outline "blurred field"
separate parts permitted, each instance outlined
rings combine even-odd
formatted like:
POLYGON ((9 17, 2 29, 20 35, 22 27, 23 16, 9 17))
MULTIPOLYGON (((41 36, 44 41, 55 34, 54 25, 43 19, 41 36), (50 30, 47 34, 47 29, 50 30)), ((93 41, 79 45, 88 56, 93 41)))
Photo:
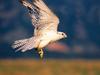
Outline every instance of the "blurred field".
POLYGON ((9 60, 5 59, 7 60, 0 60, 0 75, 100 75, 100 60, 56 60, 52 59, 48 60, 40 60, 24 59, 9 60))

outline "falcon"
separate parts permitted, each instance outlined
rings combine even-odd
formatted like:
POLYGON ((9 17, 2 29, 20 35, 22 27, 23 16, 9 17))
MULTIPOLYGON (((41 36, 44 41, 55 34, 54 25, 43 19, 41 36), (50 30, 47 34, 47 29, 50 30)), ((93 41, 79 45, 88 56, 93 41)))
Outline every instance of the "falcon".
POLYGON ((34 33, 32 37, 20 40, 15 41, 12 46, 13 48, 17 48, 16 52, 17 51, 19 51, 19 50, 23 52, 33 49, 33 48, 36 49, 41 59, 42 57, 43 59, 43 53, 44 55, 43 49, 44 47, 48 45, 48 44, 61 39, 64 38, 68 37, 67 36, 64 32, 58 32, 57 30, 59 22, 59 18, 51 11, 43 1, 44 0, 34 0, 31 2, 26 1, 28 0, 20 0, 21 4, 27 8, 29 12, 29 16, 31 17, 32 24, 35 28, 34 29, 34 33))

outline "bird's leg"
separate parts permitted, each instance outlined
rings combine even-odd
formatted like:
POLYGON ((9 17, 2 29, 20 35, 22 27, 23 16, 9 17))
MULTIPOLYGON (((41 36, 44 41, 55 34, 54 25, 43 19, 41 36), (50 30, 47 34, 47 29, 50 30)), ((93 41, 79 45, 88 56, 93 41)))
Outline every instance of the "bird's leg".
POLYGON ((43 55, 44 53, 42 48, 38 48, 38 52, 41 59, 43 58, 43 55))

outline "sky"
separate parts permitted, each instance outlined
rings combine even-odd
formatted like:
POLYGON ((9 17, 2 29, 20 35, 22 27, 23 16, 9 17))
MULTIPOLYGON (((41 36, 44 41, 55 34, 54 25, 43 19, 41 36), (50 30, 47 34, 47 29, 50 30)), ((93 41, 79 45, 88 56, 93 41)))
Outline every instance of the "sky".
MULTIPOLYGON (((58 31, 61 31, 66 33, 68 37, 65 39, 63 39, 52 44, 51 44, 44 48, 44 57, 47 58, 71 58, 91 58, 95 59, 100 58, 100 1, 98 0, 52 0, 44 0, 45 2, 54 13, 59 17, 60 21, 58 29, 58 31)), ((33 48, 32 50, 31 50, 24 53, 20 52, 15 52, 16 49, 12 49, 11 44, 16 40, 27 38, 31 37, 33 35, 34 27, 32 26, 31 19, 28 14, 28 13, 27 9, 20 4, 18 0, 0 0, 0 58, 28 58, 39 58, 39 57, 33 48)))

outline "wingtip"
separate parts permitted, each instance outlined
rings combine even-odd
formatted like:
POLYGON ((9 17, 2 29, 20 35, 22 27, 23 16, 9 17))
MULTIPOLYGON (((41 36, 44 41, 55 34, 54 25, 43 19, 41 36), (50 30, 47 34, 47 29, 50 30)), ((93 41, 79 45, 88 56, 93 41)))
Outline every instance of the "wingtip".
POLYGON ((19 2, 23 4, 24 3, 22 2, 26 0, 19 0, 19 2))

